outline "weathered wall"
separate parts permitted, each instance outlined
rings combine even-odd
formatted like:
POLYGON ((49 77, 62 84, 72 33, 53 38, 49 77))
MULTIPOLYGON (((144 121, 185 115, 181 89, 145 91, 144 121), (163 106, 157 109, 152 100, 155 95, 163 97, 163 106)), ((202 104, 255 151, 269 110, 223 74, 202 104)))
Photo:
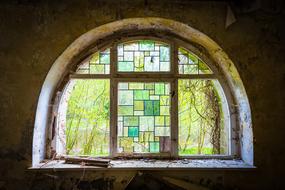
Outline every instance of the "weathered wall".
MULTIPOLYGON (((54 61, 66 47, 82 34, 102 24, 124 18, 152 16, 173 19, 187 24, 203 32, 212 38, 226 51, 237 67, 246 88, 252 111, 255 142, 254 152, 255 164, 259 169, 249 172, 241 171, 203 171, 174 172, 170 174, 194 181, 192 182, 219 189, 280 189, 283 185, 281 176, 284 169, 284 154, 285 150, 284 141, 285 131, 284 127, 285 99, 285 91, 283 83, 285 82, 284 45, 285 39, 284 12, 274 12, 261 9, 248 13, 238 13, 236 23, 225 30, 226 3, 213 2, 189 2, 182 0, 148 1, 144 0, 127 2, 126 0, 114 1, 93 0, 67 1, 63 2, 51 1, 20 0, 0 2, 0 106, 0 189, 71 189, 72 184, 80 184, 75 181, 83 174, 79 173, 57 174, 52 173, 53 176, 28 172, 26 170, 31 164, 33 130, 36 107, 40 89, 46 75, 54 61)), ((79 187, 87 189, 93 185, 94 189, 99 184, 112 184, 112 180, 116 181, 117 185, 124 180, 122 176, 129 176, 127 172, 88 173, 84 176, 90 180, 79 187), (108 176, 109 183, 92 181, 103 175, 108 176), (115 180, 120 176, 120 180, 115 180)), ((169 172, 160 172, 160 175, 169 175, 169 172)))

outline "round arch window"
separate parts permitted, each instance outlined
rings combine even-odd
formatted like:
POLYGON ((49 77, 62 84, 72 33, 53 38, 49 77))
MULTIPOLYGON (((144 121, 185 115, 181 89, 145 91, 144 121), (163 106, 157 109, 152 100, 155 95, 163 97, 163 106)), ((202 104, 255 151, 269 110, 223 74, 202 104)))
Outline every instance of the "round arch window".
POLYGON ((123 40, 112 44, 92 53, 77 66, 63 90, 60 97, 56 120, 56 136, 53 148, 58 155, 109 157, 123 156, 128 157, 180 157, 203 156, 235 156, 232 140, 234 122, 229 113, 229 105, 231 101, 226 92, 226 88, 219 79, 216 69, 207 58, 189 46, 182 44, 154 38, 142 38, 123 40))

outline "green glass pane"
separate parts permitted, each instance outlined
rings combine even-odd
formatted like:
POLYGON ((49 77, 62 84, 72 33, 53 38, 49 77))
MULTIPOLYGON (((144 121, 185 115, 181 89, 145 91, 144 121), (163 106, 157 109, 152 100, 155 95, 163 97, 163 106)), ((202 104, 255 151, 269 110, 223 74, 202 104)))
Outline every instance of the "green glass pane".
POLYGON ((165 116, 156 116, 155 119, 155 125, 158 126, 163 126, 165 122, 165 116))
POLYGON ((150 142, 150 152, 153 153, 159 152, 159 142, 150 142))
POLYGON ((128 127, 123 127, 123 136, 128 137, 128 127))
POLYGON ((149 91, 147 90, 134 90, 134 99, 137 100, 148 100, 149 98, 149 91))
POLYGON ((97 74, 105 73, 104 72, 105 68, 104 65, 90 65, 90 73, 97 74))
POLYGON ((170 125, 170 117, 169 116, 165 116, 165 125, 168 126, 170 125))
POLYGON ((98 52, 94 54, 91 56, 91 58, 89 62, 92 64, 99 64, 99 53, 98 52))
POLYGON ((170 62, 162 62, 161 60, 160 65, 160 71, 170 71, 170 62))
POLYGON ((206 64, 201 61, 199 61, 199 74, 211 74, 212 72, 206 64))
POLYGON ((154 83, 146 83, 145 85, 145 89, 154 89, 154 83))
POLYGON ((128 136, 131 137, 138 137, 138 131, 139 133, 138 128, 139 127, 129 127, 128 132, 128 136))
POLYGON ((144 89, 144 83, 129 83, 129 89, 144 89))
POLYGON ((169 61, 170 57, 169 47, 164 46, 160 46, 160 61, 169 61))
POLYGON ((145 107, 144 114, 147 115, 159 115, 160 113, 160 105, 159 101, 153 100, 149 101, 144 101, 144 109, 145 107))
POLYGON ((187 55, 188 53, 188 51, 182 48, 179 48, 179 54, 187 55))
POLYGON ((144 110, 144 102, 142 101, 134 101, 134 110, 138 111, 137 110, 139 111, 144 110))
POLYGON ((122 148, 123 146, 124 151, 128 152, 132 151, 133 138, 131 137, 119 137, 119 144, 122 148))
POLYGON ((160 105, 169 105, 170 104, 170 100, 169 96, 160 96, 160 105))
POLYGON ((138 126, 139 124, 139 118, 137 117, 124 117, 124 126, 138 126))
POLYGON ((140 122, 140 131, 153 131, 154 129, 154 117, 152 116, 141 116, 140 119, 139 124, 140 122))
POLYGON ((155 47, 154 41, 146 40, 142 41, 139 41, 139 50, 144 51, 150 51, 154 50, 154 45, 155 47))
POLYGON ((124 61, 131 61, 131 63, 134 59, 134 56, 133 52, 124 52, 124 59, 123 57, 124 61))
POLYGON ((106 54, 100 53, 100 64, 110 64, 110 54, 106 54))
POLYGON ((188 63, 188 59, 187 55, 181 55, 183 54, 179 55, 178 54, 179 64, 188 64, 189 62, 188 63))
POLYGON ((118 104, 121 105, 133 105, 133 91, 127 90, 122 90, 118 95, 118 104))
MULTIPOLYGON (((126 89, 127 91, 129 84, 127 83, 120 83, 119 82, 118 87, 120 90, 122 89, 126 89)), ((122 91, 119 92, 121 93, 122 91)))
POLYGON ((194 55, 189 52, 188 57, 189 59, 188 60, 189 62, 187 63, 192 64, 198 64, 198 58, 194 55))
POLYGON ((144 101, 144 106, 145 110, 144 111, 144 115, 154 115, 153 101, 144 101))
POLYGON ((155 130, 155 136, 169 136, 170 134, 170 128, 168 127, 156 127, 155 130))
POLYGON ((133 106, 118 106, 118 115, 133 115, 133 106))
POLYGON ((160 106, 160 115, 169 115, 169 106, 160 106))
POLYGON ((153 115, 157 115, 155 116, 160 115, 160 101, 159 100, 157 101, 153 101, 153 115))
POLYGON ((184 67, 184 74, 198 74, 198 65, 183 65, 184 67))
POLYGON ((118 62, 118 70, 124 72, 128 72, 133 71, 134 67, 133 62, 127 62, 125 61, 121 62, 122 61, 118 62))
POLYGON ((155 83, 155 94, 158 95, 164 95, 165 91, 164 90, 165 84, 163 83, 155 83))

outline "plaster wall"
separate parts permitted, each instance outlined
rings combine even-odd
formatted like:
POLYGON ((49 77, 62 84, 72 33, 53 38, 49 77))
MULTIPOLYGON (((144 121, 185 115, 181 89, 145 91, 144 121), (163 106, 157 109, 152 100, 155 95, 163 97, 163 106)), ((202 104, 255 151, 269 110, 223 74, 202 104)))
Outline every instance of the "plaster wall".
MULTIPOLYGON (((40 1, 28 0, 14 1, 0 1, 0 106, 0 189, 72 189, 72 185, 77 184, 76 180, 82 177, 82 173, 60 173, 42 174, 25 171, 32 163, 32 147, 33 131, 37 102, 43 82, 50 68, 58 56, 80 35, 100 25, 125 18, 142 17, 159 17, 177 20, 201 31, 218 43, 233 61, 243 81, 251 107, 253 124, 254 146, 254 162, 258 169, 254 171, 198 171, 152 172, 148 172, 153 175, 170 175, 192 181, 205 187, 220 189, 281 189, 283 185, 282 174, 284 169, 284 134, 285 93, 284 84, 285 80, 284 47, 285 36, 284 17, 284 11, 276 13, 259 10, 248 13, 237 13, 237 22, 225 30, 226 3, 218 2, 191 2, 183 0, 147 1, 140 0, 129 3, 125 0, 117 1, 113 0, 101 1, 82 0, 57 1, 40 1)), ((86 190, 92 184, 112 184, 117 187, 122 186, 127 178, 133 175, 133 171, 87 173, 84 178, 86 184, 79 187, 86 190), (107 182, 95 181, 101 176, 105 176, 107 182)))

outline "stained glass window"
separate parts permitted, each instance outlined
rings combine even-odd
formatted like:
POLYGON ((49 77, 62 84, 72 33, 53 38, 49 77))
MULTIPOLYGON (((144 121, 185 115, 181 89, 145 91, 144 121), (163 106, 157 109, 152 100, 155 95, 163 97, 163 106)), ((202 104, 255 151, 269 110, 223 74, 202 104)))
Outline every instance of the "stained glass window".
POLYGON ((223 110, 222 107, 223 99, 217 89, 216 80, 198 80, 180 79, 178 82, 178 95, 179 125, 179 155, 204 154, 227 154, 227 130, 224 124, 223 110))
POLYGON ((170 49, 169 45, 163 43, 150 40, 140 40, 138 41, 130 42, 119 44, 117 49, 118 55, 118 71, 121 72, 163 72, 170 71, 170 49))
POLYGON ((135 40, 117 44, 95 53, 81 63, 66 88, 62 97, 61 102, 66 102, 59 106, 60 113, 57 118, 60 134, 55 146, 62 150, 62 154, 73 155, 108 156, 140 154, 144 155, 164 153, 158 156, 178 154, 173 156, 228 154, 229 150, 229 117, 226 99, 220 86, 214 75, 204 75, 214 73, 201 59, 191 52, 175 44, 171 47, 177 48, 170 53, 170 44, 153 40, 135 40), (178 68, 178 75, 170 75, 171 68, 178 68), (110 70, 111 61, 110 57, 115 58, 113 64, 115 69, 110 70), (170 57, 176 51, 178 62, 170 57), (186 79, 186 74, 192 74, 191 79, 186 79), (173 122, 177 121, 178 125, 171 125, 171 117, 173 122), (170 135, 179 141, 171 141, 170 135), (171 108, 179 113, 170 112, 171 108), (111 127, 110 124, 118 124, 111 127), (163 72, 169 74, 161 74, 163 72), (113 97, 117 97, 116 101, 113 97))
POLYGON ((150 83, 136 82, 123 82, 118 84, 118 152, 131 153, 149 153, 170 152, 170 83, 154 82, 150 83))
POLYGON ((179 74, 211 74, 212 72, 208 66, 200 59, 197 56, 183 48, 179 48, 178 53, 178 66, 179 74))
POLYGON ((105 49, 107 50, 97 52, 92 55, 89 59, 80 65, 77 70, 77 74, 109 74, 110 72, 110 49, 105 49))

